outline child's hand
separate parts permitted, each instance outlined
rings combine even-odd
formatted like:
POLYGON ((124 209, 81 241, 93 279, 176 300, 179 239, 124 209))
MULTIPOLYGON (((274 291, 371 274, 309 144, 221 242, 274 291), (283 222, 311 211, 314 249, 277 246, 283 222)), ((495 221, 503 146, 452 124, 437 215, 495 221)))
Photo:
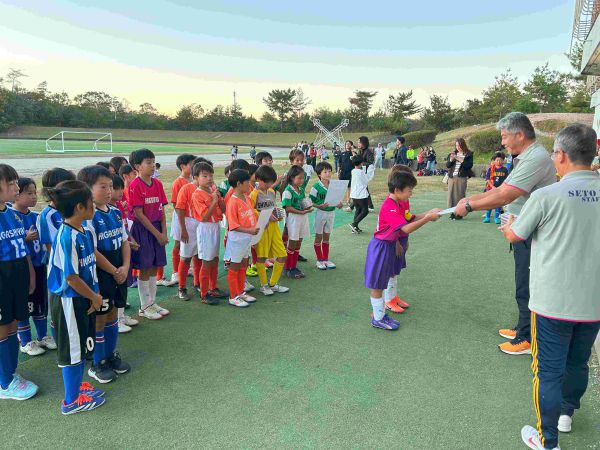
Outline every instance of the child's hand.
POLYGON ((127 269, 123 266, 121 266, 117 268, 117 270, 113 276, 115 280, 118 284, 121 284, 125 282, 127 278, 128 273, 127 269))
POLYGON ((302 211, 303 214, 308 214, 312 212, 313 211, 313 207, 311 205, 311 207, 307 209, 302 211))
POLYGON ((396 241, 396 255, 398 256, 402 256, 404 253, 404 249, 400 241, 396 241))
POLYGON ((181 236, 180 241, 186 243, 188 243, 189 239, 189 235, 187 231, 187 229, 182 229, 181 232, 181 236))
POLYGON ((217 204, 219 200, 219 195, 218 191, 214 191, 211 195, 212 198, 211 203, 213 206, 217 204))
POLYGON ((161 246, 165 246, 167 245, 169 241, 167 235, 163 233, 161 233, 157 239, 159 243, 161 246))
POLYGON ((256 235, 260 232, 260 228, 255 228, 249 232, 251 233, 249 234, 256 235))
POLYGON ((440 218, 439 213, 439 212, 443 211, 440 209, 433 209, 426 213, 425 217, 427 220, 428 221, 436 221, 440 218))
POLYGON ((273 214, 272 213, 269 219, 270 222, 277 222, 280 220, 273 214))
POLYGON ((130 240, 129 242, 131 250, 135 251, 139 250, 140 246, 135 240, 131 239, 130 240))
POLYGON ((324 210, 329 207, 329 204, 327 203, 322 203, 324 204, 320 205, 320 207, 323 211, 324 210))
POLYGON ((342 202, 340 202, 336 207, 337 209, 341 209, 343 206, 342 202))
POLYGON ((34 225, 32 225, 28 230, 25 239, 26 242, 34 241, 39 239, 39 234, 34 225))
POLYGON ((98 311, 102 308, 103 302, 102 296, 98 294, 96 294, 90 299, 91 303, 91 307, 88 311, 88 315, 98 311))

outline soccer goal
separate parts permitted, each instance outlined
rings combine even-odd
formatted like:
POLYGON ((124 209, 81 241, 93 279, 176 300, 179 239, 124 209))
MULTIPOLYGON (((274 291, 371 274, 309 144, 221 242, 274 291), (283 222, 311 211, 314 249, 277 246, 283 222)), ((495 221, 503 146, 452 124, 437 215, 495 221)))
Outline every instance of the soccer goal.
POLYGON ((55 153, 76 152, 113 152, 112 137, 112 132, 62 131, 52 136, 46 140, 46 151, 55 153))

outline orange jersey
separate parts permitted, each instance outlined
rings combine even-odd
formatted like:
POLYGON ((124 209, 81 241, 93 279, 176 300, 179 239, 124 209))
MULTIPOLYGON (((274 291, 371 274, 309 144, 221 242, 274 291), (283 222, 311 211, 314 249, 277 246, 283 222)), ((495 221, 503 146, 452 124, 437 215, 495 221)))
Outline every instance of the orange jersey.
POLYGON ((234 230, 241 227, 248 228, 256 227, 257 220, 252 203, 249 197, 245 195, 245 201, 242 200, 235 196, 232 196, 226 206, 226 214, 229 230, 234 230))
POLYGON ((192 216, 197 220, 201 222, 220 222, 223 217, 223 213, 217 203, 213 208, 211 216, 206 220, 203 218, 212 203, 212 195, 198 187, 193 193, 191 198, 192 208, 192 216))
POLYGON ((176 178, 172 185, 171 199, 171 203, 175 205, 177 203, 179 191, 181 190, 181 188, 187 184, 191 183, 191 181, 187 179, 180 176, 176 178))
POLYGON ((175 208, 181 210, 185 211, 185 217, 192 217, 192 196, 197 187, 194 183, 189 183, 183 186, 182 186, 177 197, 175 208))
MULTIPOLYGON (((229 200, 235 191, 233 187, 230 187, 224 198, 225 205, 226 204, 227 204, 229 200)), ((250 195, 254 190, 255 189, 253 185, 251 183, 251 190, 249 194, 247 195, 250 195)))

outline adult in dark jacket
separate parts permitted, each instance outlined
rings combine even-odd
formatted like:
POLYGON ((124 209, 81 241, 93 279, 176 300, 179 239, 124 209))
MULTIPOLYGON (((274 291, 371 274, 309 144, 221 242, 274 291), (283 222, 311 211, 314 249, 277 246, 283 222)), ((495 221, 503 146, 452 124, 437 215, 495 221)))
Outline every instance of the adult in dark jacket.
POLYGON ((394 152, 394 164, 408 165, 408 160, 407 153, 408 149, 405 144, 405 137, 399 136, 396 140, 396 148, 394 152))
POLYGON ((351 173, 354 168, 351 160, 353 156, 353 151, 354 145, 351 140, 346 141, 344 149, 341 153, 339 158, 339 162, 338 179, 348 181, 348 185, 346 197, 347 198, 348 206, 350 206, 350 197, 351 173))
MULTIPOLYGON (((374 165, 375 159, 375 155, 374 151, 370 146, 369 139, 365 136, 361 136, 358 140, 358 154, 362 157, 363 161, 363 165, 365 172, 369 166, 374 165)), ((368 201, 368 208, 372 211, 374 207, 370 193, 369 192, 368 201)))
MULTIPOLYGON (((454 207, 466 196, 467 182, 468 178, 472 176, 473 158, 473 154, 468 148, 467 144, 463 138, 458 138, 455 143, 455 151, 449 154, 446 166, 448 170, 448 208, 454 207)), ((460 216, 456 216, 452 213, 451 218, 457 220, 463 218, 460 216)))

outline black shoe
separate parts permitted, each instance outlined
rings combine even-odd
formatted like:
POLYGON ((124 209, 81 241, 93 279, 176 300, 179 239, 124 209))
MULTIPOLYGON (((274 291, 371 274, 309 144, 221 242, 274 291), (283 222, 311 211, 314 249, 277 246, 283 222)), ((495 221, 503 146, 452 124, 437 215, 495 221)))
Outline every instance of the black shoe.
POLYGON ((212 297, 208 295, 205 297, 201 297, 201 302, 208 305, 215 306, 213 305, 218 305, 220 302, 218 298, 212 297))
POLYGON ((178 289, 178 298, 185 301, 189 301, 190 300, 190 296, 188 293, 187 288, 181 288, 183 289, 178 289))
POLYGON ((307 260, 306 258, 301 255, 298 256, 298 261, 302 262, 306 262, 307 260))
POLYGON ((449 217, 451 221, 452 220, 455 220, 456 218, 455 214, 453 213, 451 213, 449 217))
POLYGON ((107 360, 103 360, 97 365, 92 365, 88 371, 88 375, 98 381, 99 383, 104 384, 108 383, 116 379, 117 375, 109 366, 107 360))
POLYGON ((118 374, 123 374, 128 372, 131 370, 131 366, 129 364, 122 361, 119 353, 115 352, 112 356, 108 358, 108 367, 118 374))
POLYGON ((127 303, 126 302, 125 308, 126 310, 131 308, 132 306, 131 304, 127 303))
POLYGON ((463 218, 463 216, 460 216, 456 215, 455 218, 455 220, 462 220, 463 218))
POLYGON ((363 230, 359 228, 358 229, 358 225, 356 228, 358 233, 359 234, 363 233, 363 230))
POLYGON ((353 224, 349 224, 350 227, 352 231, 352 233, 357 234, 359 233, 359 231, 358 227, 353 224))

